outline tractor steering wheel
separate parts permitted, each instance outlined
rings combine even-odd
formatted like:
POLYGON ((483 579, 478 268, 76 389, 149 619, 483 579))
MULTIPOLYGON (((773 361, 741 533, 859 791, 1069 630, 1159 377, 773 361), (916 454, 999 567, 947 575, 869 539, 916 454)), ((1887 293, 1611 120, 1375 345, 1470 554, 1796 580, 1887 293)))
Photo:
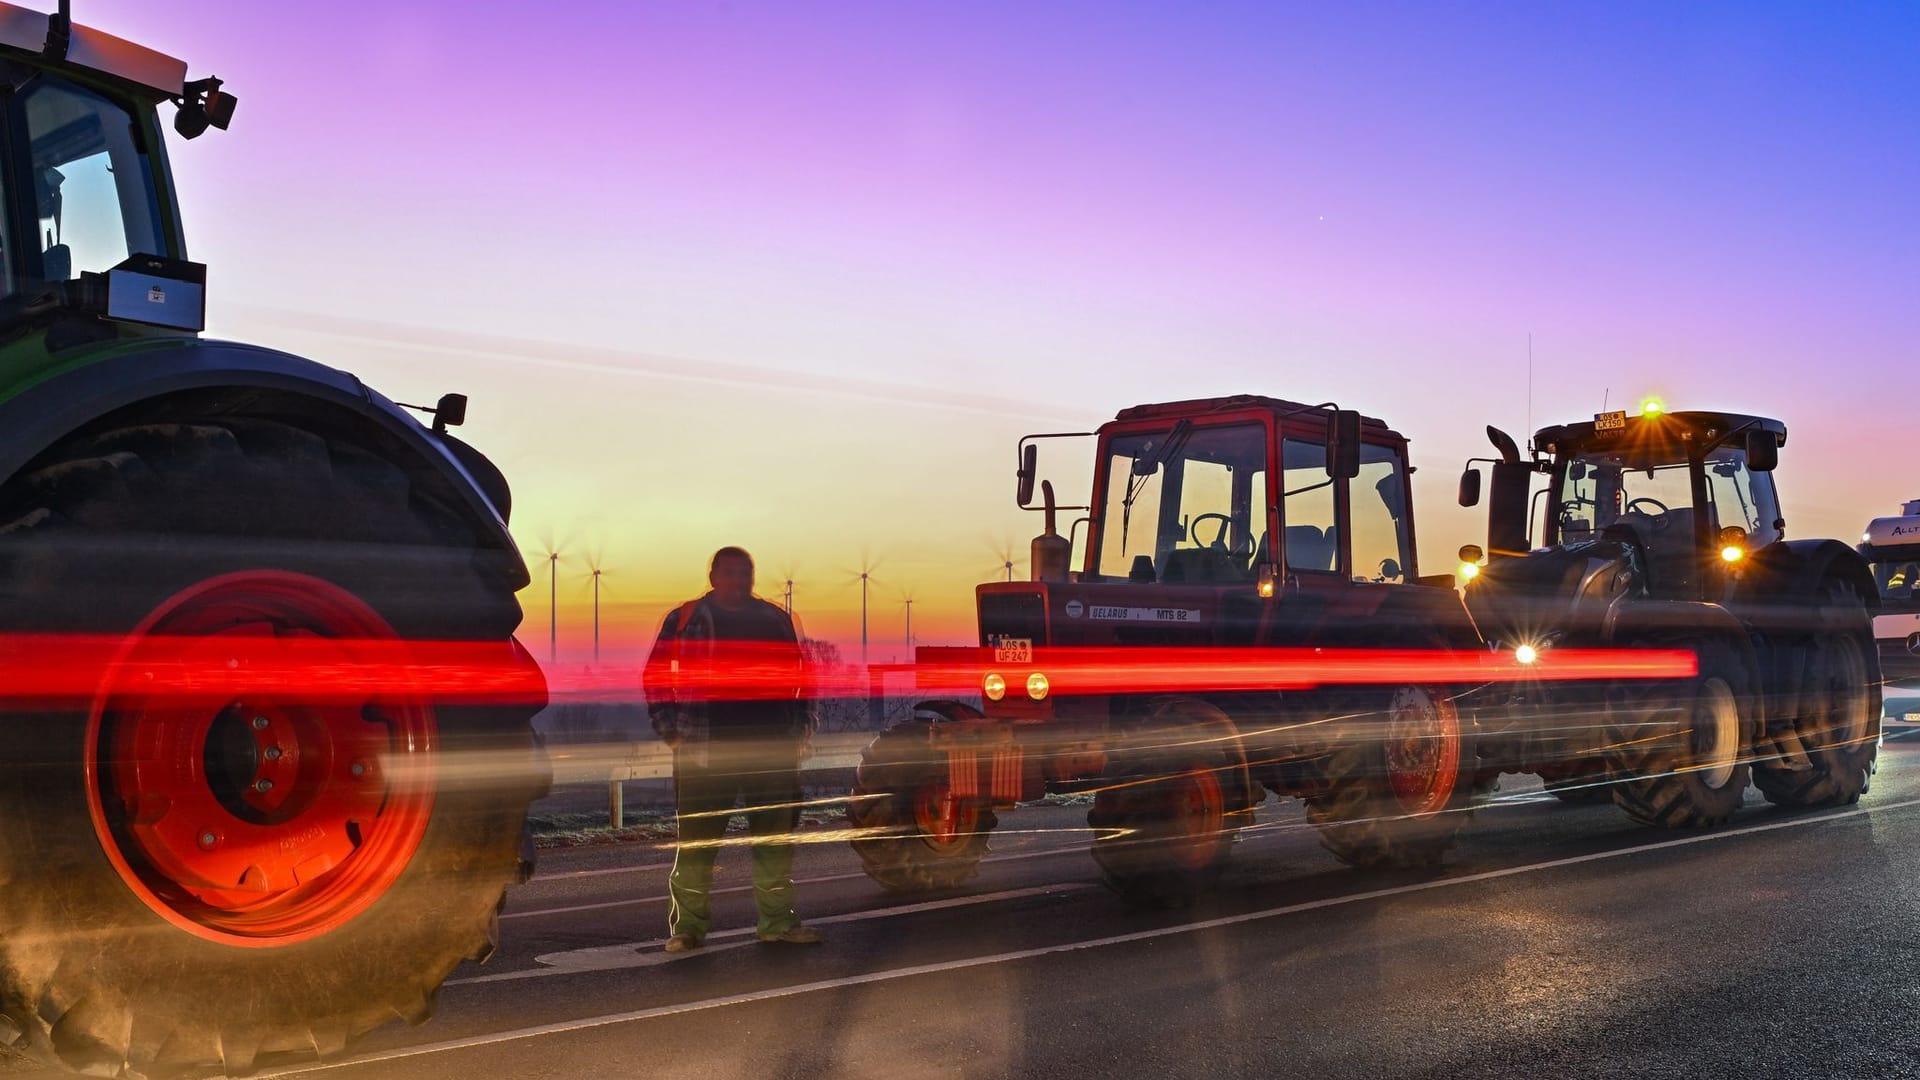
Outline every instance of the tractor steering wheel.
POLYGON ((1643 496, 1632 499, 1626 504, 1624 511, 1628 513, 1644 512, 1634 510, 1638 504, 1647 503, 1657 507, 1659 515, 1664 515, 1670 512, 1670 508, 1658 499, 1643 496))
POLYGON ((1213 538, 1203 546, 1222 551, 1229 550, 1226 541, 1227 534, 1232 524, 1231 516, 1223 513, 1203 513, 1192 518, 1189 523, 1189 537, 1199 545, 1198 530, 1202 522, 1210 520, 1217 520, 1219 524, 1218 530, 1213 538))

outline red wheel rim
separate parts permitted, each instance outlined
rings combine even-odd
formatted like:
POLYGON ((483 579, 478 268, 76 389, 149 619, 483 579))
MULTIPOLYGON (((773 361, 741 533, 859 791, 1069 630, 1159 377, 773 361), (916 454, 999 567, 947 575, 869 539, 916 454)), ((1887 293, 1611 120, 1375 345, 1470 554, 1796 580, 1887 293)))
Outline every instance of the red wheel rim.
POLYGON ((303 660, 350 668, 358 662, 355 642, 395 641, 397 634, 377 613, 353 595, 323 580, 289 572, 256 571, 211 578, 166 600, 130 635, 89 718, 84 764, 92 820, 108 857, 131 890, 166 920, 203 938, 243 946, 273 946, 309 940, 336 929, 379 901, 405 870, 427 829, 433 806, 435 711, 416 694, 321 698, 296 686, 248 683, 249 666, 276 669, 275 650, 296 641, 303 660), (162 659, 196 670, 233 670, 233 677, 203 691, 149 695, 139 692, 143 663, 150 668, 162 659))
POLYGON ((1443 811, 1452 799, 1458 780, 1461 758, 1460 730, 1457 711, 1450 698, 1422 687, 1404 687, 1396 692, 1389 706, 1385 747, 1388 776, 1394 797, 1405 814, 1423 816, 1443 811))
POLYGON ((1173 786, 1170 824, 1175 834, 1171 852, 1177 863, 1189 870, 1202 869, 1212 861, 1219 846, 1224 826, 1224 799, 1218 777, 1213 769, 1201 766, 1175 776, 1169 781, 1173 786))
POLYGON ((938 855, 954 854, 964 849, 977 831, 979 807, 970 801, 953 798, 949 784, 936 781, 924 784, 916 790, 914 798, 915 824, 924 843, 938 855))

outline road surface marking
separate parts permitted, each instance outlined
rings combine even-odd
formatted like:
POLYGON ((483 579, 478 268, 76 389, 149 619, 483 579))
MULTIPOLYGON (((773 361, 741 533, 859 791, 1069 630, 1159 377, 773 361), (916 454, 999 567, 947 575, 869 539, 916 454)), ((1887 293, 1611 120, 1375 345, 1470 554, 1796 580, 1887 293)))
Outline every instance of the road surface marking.
POLYGON ((300 1075, 399 1060, 761 1002, 850 987, 876 984, 1132 943, 1267 920, 1385 898, 1471 884, 1636 855, 1919 806, 1920 797, 1887 804, 1718 831, 1649 844, 1333 897, 1156 929, 880 971, 535 1026, 395 1049, 337 1061, 260 1074, 264 1076, 300 1075))
MULTIPOLYGON (((510 981, 590 972, 652 966, 752 943, 748 941, 704 948, 693 953, 668 954, 663 951, 664 938, 646 941, 587 947, 539 955, 534 959, 545 967, 510 971, 447 981, 446 986, 510 981)), ((808 919, 808 926, 821 926, 864 921, 1037 896, 1076 892, 1099 887, 1092 882, 1063 882, 998 892, 956 897, 898 906, 878 908, 808 919)), ((746 926, 710 933, 708 940, 751 937, 756 931, 746 926)))

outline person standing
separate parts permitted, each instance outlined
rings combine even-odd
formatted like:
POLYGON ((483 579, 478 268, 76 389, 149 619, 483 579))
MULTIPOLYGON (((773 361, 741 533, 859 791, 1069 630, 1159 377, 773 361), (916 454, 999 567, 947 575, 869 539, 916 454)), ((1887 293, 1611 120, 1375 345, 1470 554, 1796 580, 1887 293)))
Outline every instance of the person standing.
POLYGON ((807 692, 805 663, 791 617, 781 608, 753 595, 754 565, 750 555, 738 546, 717 550, 710 563, 708 593, 677 608, 665 618, 644 670, 643 683, 653 727, 673 750, 678 842, 669 881, 670 907, 667 953, 699 949, 710 929, 710 887, 715 860, 730 817, 738 809, 748 820, 759 938, 764 943, 815 944, 823 939, 819 931, 803 925, 794 908, 792 834, 800 818, 799 762, 809 753, 815 716, 807 692))

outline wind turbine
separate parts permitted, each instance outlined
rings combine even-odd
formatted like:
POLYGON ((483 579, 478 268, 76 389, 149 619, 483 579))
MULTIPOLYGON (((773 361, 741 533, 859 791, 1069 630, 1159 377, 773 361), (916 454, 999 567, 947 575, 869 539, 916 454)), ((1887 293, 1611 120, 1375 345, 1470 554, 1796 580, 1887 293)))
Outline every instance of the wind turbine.
POLYGON ((549 564, 550 596, 549 624, 550 628, 550 664, 557 662, 557 564, 561 559, 560 545, 554 543, 550 534, 542 534, 542 548, 549 564))
POLYGON ((794 566, 789 561, 785 566, 783 574, 783 581, 784 589, 782 603, 783 609, 790 618, 793 612, 794 566))
POLYGON ((1014 578, 1014 571, 1016 563, 1014 553, 1014 546, 1011 541, 1002 541, 995 549, 998 555, 999 559, 986 574, 990 577, 1004 572, 1005 580, 1011 582, 1014 578))
POLYGON ((905 611, 905 644, 909 661, 913 658, 914 640, 912 626, 912 608, 915 601, 910 588, 903 595, 903 603, 905 611))
POLYGON ((861 611, 861 662, 863 671, 868 665, 868 634, 869 588, 874 579, 873 572, 878 563, 863 554, 861 569, 849 580, 856 580, 860 583, 862 604, 861 611))
POLYGON ((600 603, 601 579, 605 572, 601 564, 600 553, 597 552, 589 556, 588 561, 593 590, 593 653, 595 665, 599 664, 600 656, 600 603))

